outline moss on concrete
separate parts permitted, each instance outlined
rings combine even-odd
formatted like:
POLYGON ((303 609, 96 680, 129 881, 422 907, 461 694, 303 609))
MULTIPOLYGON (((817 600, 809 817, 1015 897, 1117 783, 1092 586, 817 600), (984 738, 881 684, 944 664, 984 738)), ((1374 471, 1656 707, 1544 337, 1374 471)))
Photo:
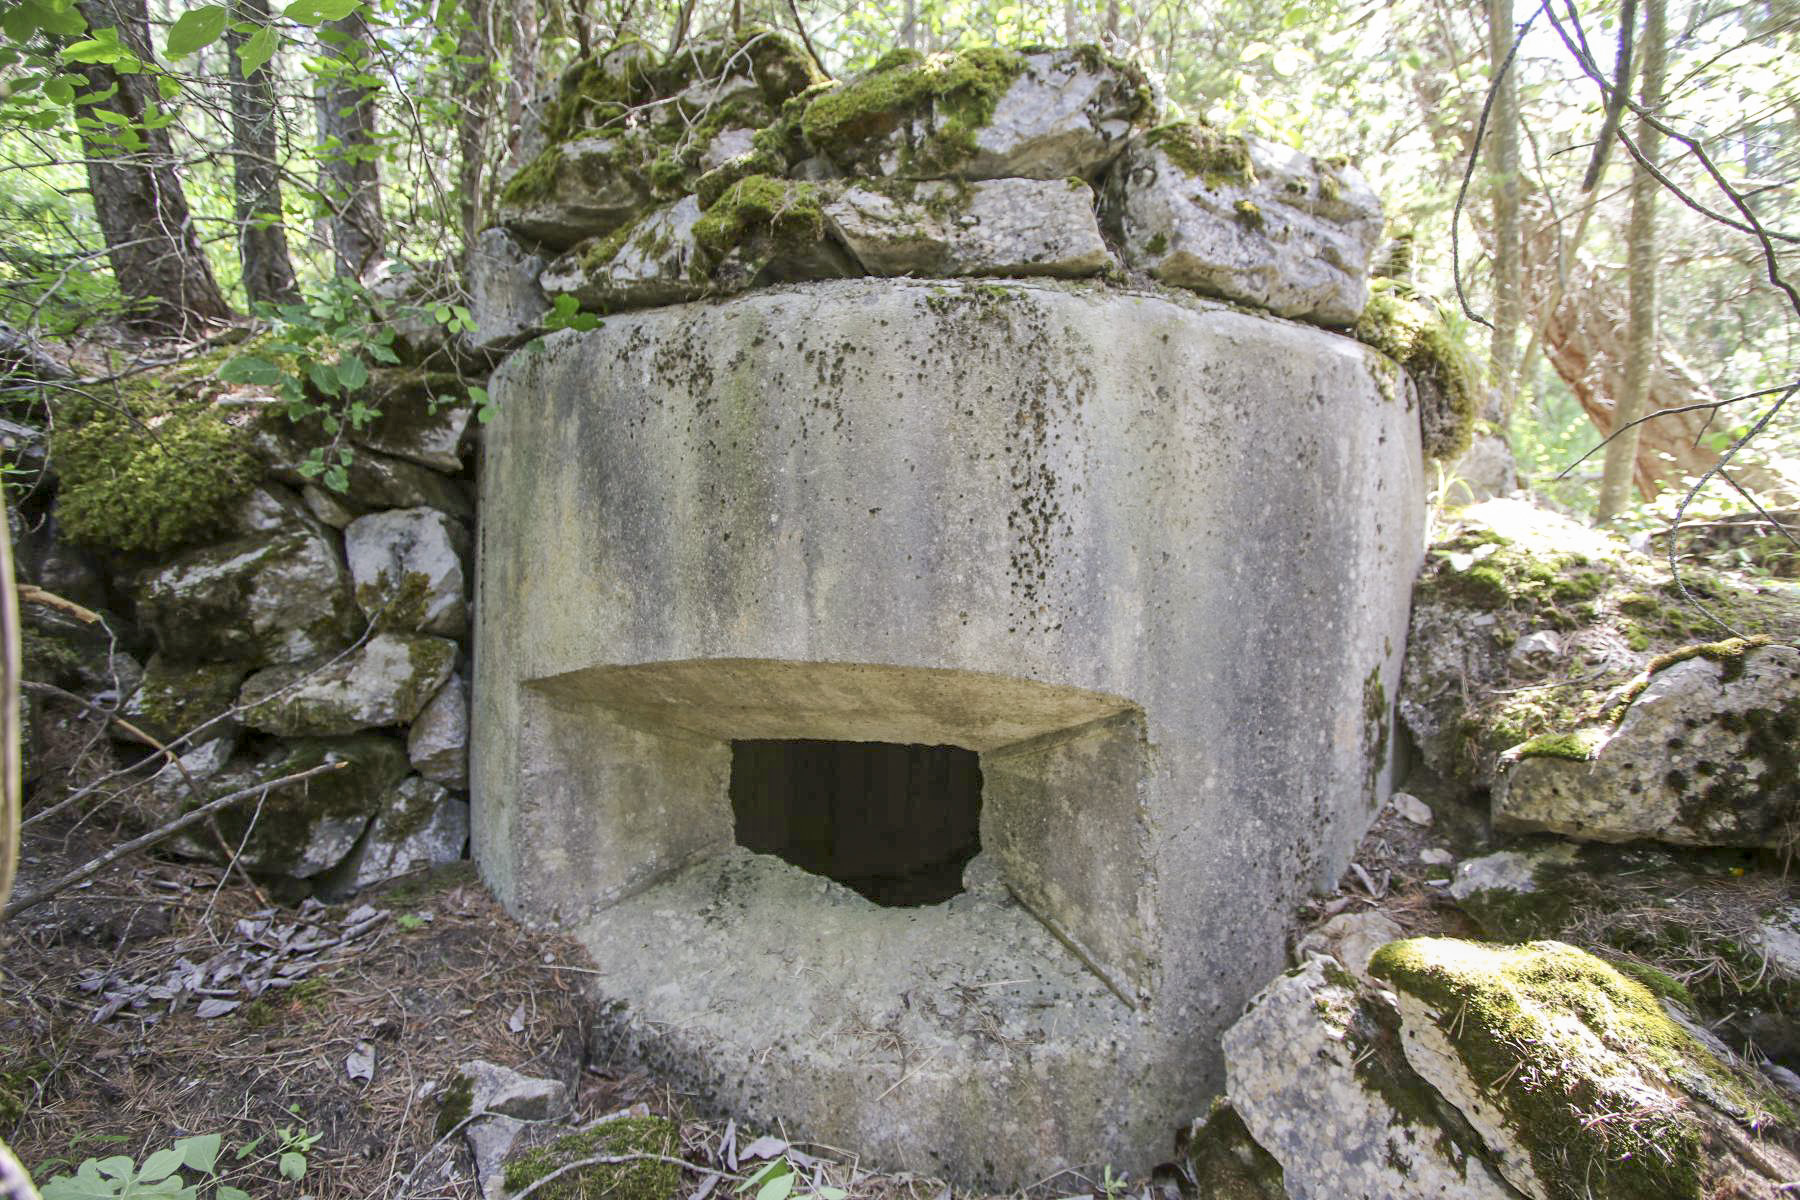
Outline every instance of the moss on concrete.
POLYGON ((560 147, 551 144, 512 176, 501 191, 500 198, 503 203, 518 205, 542 199, 553 192, 565 161, 560 147))
POLYGON ((1397 361, 1410 375, 1420 395, 1424 449, 1427 457, 1448 463, 1460 457, 1471 443, 1479 391, 1478 374, 1473 360, 1451 332, 1443 316, 1425 302, 1388 281, 1376 281, 1368 304, 1353 330, 1353 336, 1397 361))
MULTIPOLYGON (((521 1190, 563 1166, 591 1157, 676 1156, 679 1150, 679 1130, 673 1122, 661 1117, 627 1117, 613 1120, 520 1152, 505 1164, 504 1185, 508 1193, 521 1190)), ((567 1173, 542 1187, 533 1195, 549 1200, 669 1200, 679 1186, 680 1170, 675 1164, 642 1157, 634 1161, 595 1165, 567 1173)))
POLYGON ((1673 1098, 1696 1083, 1752 1126, 1767 1117, 1766 1094, 1711 1053, 1667 1014, 1652 991, 1589 953, 1556 941, 1501 947, 1446 938, 1421 938, 1392 943, 1375 952, 1370 972, 1431 1008, 1440 1031, 1523 1150, 1552 1197, 1570 1200, 1697 1200, 1704 1195, 1707 1127, 1690 1103, 1647 1102, 1643 1083, 1673 1098))

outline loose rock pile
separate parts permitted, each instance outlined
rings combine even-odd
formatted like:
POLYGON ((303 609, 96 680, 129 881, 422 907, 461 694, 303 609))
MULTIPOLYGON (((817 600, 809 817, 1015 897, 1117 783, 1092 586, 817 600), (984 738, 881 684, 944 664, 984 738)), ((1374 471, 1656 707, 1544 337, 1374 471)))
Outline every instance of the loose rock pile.
POLYGON ((505 186, 497 228, 483 233, 471 278, 480 345, 492 349, 516 344, 562 296, 599 313, 659 305, 779 283, 856 276, 1125 278, 1129 275, 1329 326, 1352 326, 1365 307, 1370 257, 1381 231, 1381 205, 1353 167, 1187 122, 1163 123, 1161 101, 1140 69, 1092 48, 981 49, 927 56, 898 50, 848 84, 827 83, 795 46, 768 30, 696 44, 665 60, 639 42, 626 42, 571 70, 543 112, 543 147, 505 186))

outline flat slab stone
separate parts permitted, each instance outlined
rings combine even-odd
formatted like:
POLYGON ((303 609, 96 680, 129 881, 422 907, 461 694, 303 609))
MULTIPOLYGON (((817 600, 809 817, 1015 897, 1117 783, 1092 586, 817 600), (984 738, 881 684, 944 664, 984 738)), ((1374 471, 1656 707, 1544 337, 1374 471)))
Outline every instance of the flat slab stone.
POLYGON ((965 185, 932 181, 913 186, 910 197, 902 190, 885 191, 849 185, 824 205, 833 233, 871 274, 882 275, 1043 276, 1073 278, 1097 274, 1115 262, 1100 235, 1091 188, 1079 180, 1000 179, 965 185))

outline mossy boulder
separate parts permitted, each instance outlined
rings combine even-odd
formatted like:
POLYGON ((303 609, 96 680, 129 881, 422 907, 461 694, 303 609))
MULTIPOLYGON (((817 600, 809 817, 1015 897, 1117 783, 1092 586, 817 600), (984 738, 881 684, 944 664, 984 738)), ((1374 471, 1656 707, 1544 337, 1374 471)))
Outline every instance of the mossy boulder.
POLYGON ((353 520, 344 531, 345 554, 360 609, 380 629, 461 637, 469 629, 465 564, 470 550, 469 535, 462 525, 437 509, 392 509, 353 520))
MULTIPOLYGON (((1565 736, 1586 726, 1613 722, 1621 710, 1619 701, 1655 656, 1691 647, 1711 622, 1681 599, 1662 562, 1633 551, 1623 540, 1522 500, 1491 500, 1452 513, 1429 548, 1415 592, 1398 710, 1426 765, 1438 776, 1480 789, 1491 787, 1501 753, 1548 734, 1532 753, 1562 750, 1584 757, 1592 747, 1572 747, 1565 736)), ((1708 606, 1745 632, 1788 642, 1800 641, 1800 590, 1788 582, 1738 578, 1688 566, 1682 578, 1708 606)))
POLYGON ((252 728, 285 737, 342 735, 374 728, 404 725, 416 717, 427 701, 447 681, 456 661, 457 644, 445 638, 381 632, 350 651, 304 663, 267 668, 249 677, 240 692, 244 723, 252 728))
POLYGON ((1211 1200, 1289 1200, 1281 1165, 1251 1137, 1240 1116, 1220 1097, 1203 1120, 1197 1121, 1188 1135, 1183 1152, 1190 1175, 1198 1184, 1199 1194, 1211 1200))
POLYGON ((451 475, 461 473, 467 453, 474 411, 466 396, 466 382, 454 373, 411 369, 373 371, 366 393, 367 402, 380 413, 365 426, 351 431, 352 441, 367 449, 451 475))
POLYGON ((300 526, 278 534, 243 537, 187 551, 138 575, 133 584, 139 622, 152 635, 159 650, 173 660, 200 662, 288 663, 347 647, 362 622, 351 595, 349 575, 330 541, 322 532, 300 526))
POLYGON ((467 801, 450 795, 444 788, 414 774, 401 781, 386 798, 366 832, 340 864, 321 879, 320 892, 329 897, 346 897, 361 889, 423 868, 443 866, 460 860, 469 836, 469 809, 467 801))
POLYGON ((1370 969, 1398 994, 1406 1058, 1479 1131, 1509 1183, 1540 1200, 1694 1200, 1717 1195, 1774 1195, 1773 1187, 1800 1167, 1785 1147, 1763 1140, 1785 1125, 1791 1134, 1794 1113, 1762 1080, 1731 1063, 1642 983, 1578 948, 1557 941, 1495 946, 1444 937, 1394 942, 1376 953, 1370 969))
POLYGON ((808 147, 854 174, 919 179, 954 177, 973 180, 1009 177, 1094 179, 1117 155, 1133 130, 1152 123, 1156 104, 1142 70, 1092 48, 1014 51, 993 46, 926 55, 892 54, 865 75, 811 100, 799 123, 808 147))
POLYGON ((1351 326, 1366 307, 1369 261, 1381 233, 1382 206, 1354 168, 1258 140, 1226 135, 1198 122, 1161 126, 1132 144, 1108 178, 1103 216, 1124 249, 1127 265, 1165 283, 1330 326, 1351 326))
POLYGON ((1305 965, 1278 978, 1253 1000, 1244 1016, 1224 1034, 1227 1097, 1255 1141, 1279 1163, 1290 1197, 1468 1198, 1472 1200, 1513 1200, 1513 1195, 1486 1161, 1487 1151, 1472 1129, 1410 1066, 1401 1048, 1395 1014, 1328 957, 1314 957, 1305 965))
POLYGON ((1419 393, 1424 450, 1426 457, 1448 463, 1460 459, 1470 446, 1480 405, 1480 374, 1473 357, 1450 328, 1444 315, 1431 300, 1395 282, 1381 279, 1372 288, 1366 305, 1354 319, 1353 335, 1391 358, 1405 369, 1419 393))
POLYGON ((52 435, 52 455, 61 481, 56 510, 63 535, 78 545, 101 551, 163 553, 207 540, 227 530, 236 504, 255 485, 261 473, 250 450, 245 418, 204 399, 183 399, 178 392, 146 386, 105 403, 73 406, 52 435))
MULTIPOLYGON (((191 804, 332 763, 344 765, 301 783, 281 786, 226 808, 216 820, 226 847, 243 846, 242 864, 255 873, 306 879, 319 875, 340 863, 356 844, 408 770, 404 747, 394 739, 371 734, 342 738, 303 738, 244 750, 206 781, 205 795, 191 804)), ((209 858, 218 858, 222 850, 209 839, 195 837, 184 848, 209 858)))
POLYGON ((1505 831, 1541 831, 1606 842, 1653 840, 1678 844, 1792 848, 1800 839, 1800 650, 1789 646, 1743 642, 1710 644, 1694 654, 1669 656, 1652 663, 1641 688, 1635 688, 1615 727, 1591 726, 1568 734, 1540 736, 1506 753, 1493 792, 1494 826, 1505 831))
MULTIPOLYGON (((140 685, 125 703, 124 715, 155 738, 167 741, 208 724, 232 709, 249 666, 236 662, 188 663, 157 653, 146 664, 140 685)), ((201 740, 232 736, 238 729, 236 720, 224 720, 211 725, 201 740)))
POLYGON ((591 1157, 621 1157, 628 1161, 595 1165, 568 1172, 533 1193, 545 1200, 670 1200, 680 1185, 680 1168, 673 1163, 660 1161, 654 1156, 677 1157, 680 1148, 679 1131, 674 1123, 662 1117, 631 1116, 608 1120, 586 1129, 516 1151, 504 1165, 504 1186, 507 1193, 517 1192, 561 1167, 591 1157), (653 1156, 630 1160, 628 1156, 653 1156))

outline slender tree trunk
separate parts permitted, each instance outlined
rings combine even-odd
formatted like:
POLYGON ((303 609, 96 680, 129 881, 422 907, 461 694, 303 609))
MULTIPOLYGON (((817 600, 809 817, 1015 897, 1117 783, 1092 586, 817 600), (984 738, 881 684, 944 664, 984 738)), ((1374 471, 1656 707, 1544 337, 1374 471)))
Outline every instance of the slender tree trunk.
POLYGON ((917 0, 904 0, 902 21, 899 33, 900 44, 909 49, 916 49, 918 40, 918 7, 917 0))
POLYGON ((1496 78, 1489 157, 1494 218, 1493 243, 1494 324, 1491 341, 1490 364, 1502 423, 1510 417, 1516 392, 1518 338, 1524 315, 1522 288, 1520 206, 1519 98, 1516 69, 1503 70, 1515 34, 1512 0, 1489 0, 1489 65, 1496 78))
MULTIPOLYGON (((1627 234, 1630 312, 1624 385, 1615 407, 1614 428, 1622 430, 1606 448, 1601 488, 1596 507, 1596 521, 1610 521, 1628 502, 1641 436, 1641 427, 1621 428, 1645 413, 1658 349, 1656 200, 1660 186, 1643 164, 1636 165, 1631 186, 1632 209, 1627 234)), ((1666 25, 1665 0, 1646 0, 1640 102, 1645 109, 1656 110, 1661 102, 1666 65, 1666 25)), ((1659 137, 1647 121, 1639 119, 1636 132, 1638 148, 1648 162, 1656 163, 1659 137)))
POLYGON ((523 152, 529 147, 534 155, 543 141, 525 136, 526 127, 538 120, 527 113, 536 99, 538 86, 537 72, 538 68, 539 26, 536 0, 517 0, 508 12, 512 39, 509 58, 509 76, 506 93, 509 140, 507 162, 509 169, 518 166, 527 155, 523 152))
MULTIPOLYGON (((155 85, 149 74, 122 74, 103 64, 78 67, 91 92, 110 95, 90 107, 124 116, 129 127, 102 127, 120 141, 86 128, 81 132, 89 190, 119 290, 135 306, 127 321, 147 330, 180 333, 194 324, 229 320, 233 314, 217 283, 193 225, 172 146, 165 130, 144 128, 143 121, 158 111, 155 85)), ((117 28, 122 43, 146 63, 152 60, 145 0, 85 0, 78 7, 91 30, 117 28)))
MULTIPOLYGON (((287 243, 281 198, 272 60, 247 76, 241 67, 241 52, 248 35, 228 29, 227 38, 232 71, 231 98, 234 151, 235 216, 239 226, 239 253, 246 295, 252 302, 285 303, 299 297, 287 243)), ((269 18, 268 0, 232 0, 232 20, 267 25, 269 18)))
POLYGON ((459 37, 458 52, 464 74, 458 130, 458 191, 463 249, 466 256, 485 223, 484 174, 488 149, 488 132, 493 102, 492 45, 489 35, 488 0, 466 0, 467 22, 459 37))
POLYGON ((360 278, 384 253, 385 233, 379 189, 378 148, 376 141, 376 90, 355 80, 373 70, 371 36, 362 12, 325 24, 321 33, 339 63, 321 79, 319 95, 319 122, 324 151, 321 185, 332 212, 330 223, 336 275, 345 278, 360 278))

